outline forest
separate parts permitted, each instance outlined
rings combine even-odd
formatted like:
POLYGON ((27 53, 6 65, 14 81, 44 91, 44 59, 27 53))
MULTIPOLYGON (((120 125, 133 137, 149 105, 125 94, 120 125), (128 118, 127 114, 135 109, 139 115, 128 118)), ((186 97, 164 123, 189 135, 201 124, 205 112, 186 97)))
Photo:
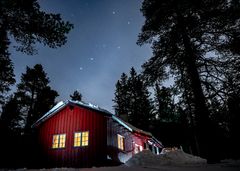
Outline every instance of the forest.
POLYGON ((167 0, 145 0, 142 5, 141 12, 145 18, 145 22, 139 35, 137 45, 151 44, 153 55, 150 59, 143 64, 141 73, 137 74, 133 67, 128 75, 124 72, 116 85, 115 102, 116 114, 142 129, 146 129, 152 132, 167 146, 182 146, 185 151, 202 157, 207 159, 209 163, 217 162, 224 158, 239 158, 240 150, 237 130, 240 130, 239 124, 240 122, 240 90, 239 74, 240 65, 239 54, 240 36, 239 32, 240 20, 240 1, 236 0, 224 1, 211 1, 205 0, 201 1, 175 0, 171 1, 167 0))
MULTIPOLYGON (((189 153, 200 156, 207 159, 209 163, 215 163, 227 158, 240 159, 240 143, 238 130, 240 130, 240 24, 240 0, 144 0, 140 10, 145 19, 136 43, 140 46, 150 43, 153 55, 143 64, 139 74, 134 67, 129 68, 129 73, 123 72, 115 86, 114 103, 113 107, 117 116, 139 128, 151 132, 167 147, 178 147, 189 153)), ((37 64, 32 67, 26 66, 26 71, 22 73, 20 82, 16 83, 13 64, 9 48, 12 38, 18 43, 17 51, 31 55, 37 51, 34 45, 40 43, 51 48, 59 48, 67 42, 67 34, 74 28, 72 23, 63 20, 59 14, 46 13, 40 10, 40 6, 37 0, 27 0, 23 1, 11 0, 0 0, 0 7, 0 132, 1 136, 0 147, 0 167, 7 168, 32 167, 41 167, 38 158, 37 143, 35 137, 35 132, 31 125, 56 104, 56 99, 60 94, 50 86, 50 79, 41 64, 37 64), (14 92, 10 91, 12 86, 17 86, 14 92)), ((75 91, 68 97, 74 100, 82 100, 81 92, 75 91)))
POLYGON ((145 22, 143 26, 137 42, 140 46, 144 44, 151 44, 153 55, 149 60, 142 65, 142 72, 137 75, 132 67, 128 77, 124 72, 116 85, 115 103, 116 101, 116 113, 141 128, 150 130, 156 134, 167 146, 172 145, 182 145, 185 150, 189 152, 200 156, 207 159, 209 163, 218 161, 223 158, 239 158, 239 143, 237 130, 239 130, 240 93, 239 70, 239 48, 240 36, 239 31, 240 3, 238 0, 226 1, 185 1, 145 0, 142 5, 141 11, 145 18, 145 22), (149 88, 153 88, 153 99, 148 90, 149 88), (166 87, 167 81, 172 83, 166 87))

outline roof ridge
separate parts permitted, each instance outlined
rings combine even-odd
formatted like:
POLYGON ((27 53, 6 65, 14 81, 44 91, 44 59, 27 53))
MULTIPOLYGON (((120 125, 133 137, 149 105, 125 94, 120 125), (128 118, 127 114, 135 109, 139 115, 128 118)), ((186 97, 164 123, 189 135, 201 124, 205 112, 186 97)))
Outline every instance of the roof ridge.
POLYGON ((53 115, 58 111, 67 105, 71 103, 77 105, 90 109, 94 110, 110 115, 115 115, 113 114, 107 110, 99 107, 100 106, 90 103, 89 103, 82 101, 67 100, 65 101, 60 101, 54 106, 46 113, 33 124, 32 127, 34 127, 38 125, 42 122, 44 121, 53 115))

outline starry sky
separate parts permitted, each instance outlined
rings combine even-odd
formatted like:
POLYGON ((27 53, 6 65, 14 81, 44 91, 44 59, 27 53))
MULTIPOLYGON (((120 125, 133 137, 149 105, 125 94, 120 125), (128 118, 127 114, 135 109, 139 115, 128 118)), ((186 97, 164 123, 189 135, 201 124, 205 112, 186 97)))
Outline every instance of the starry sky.
POLYGON ((51 0, 38 0, 43 11, 54 13, 60 13, 63 19, 69 21, 74 24, 74 29, 68 35, 68 42, 63 46, 57 49, 51 49, 42 45, 37 45, 38 54, 33 56, 29 56, 20 52, 16 52, 12 47, 10 50, 11 54, 11 58, 14 64, 17 83, 19 82, 21 73, 25 72, 27 66, 31 67, 38 63, 42 64, 51 82, 50 84, 53 89, 57 90, 59 94, 58 101, 69 99, 69 95, 75 90, 79 90, 83 96, 83 100, 97 105, 110 111, 113 111, 113 103, 112 99, 114 98, 115 85, 120 76, 123 72, 128 73, 131 67, 135 67, 137 71, 141 71, 141 66, 151 55, 151 49, 148 45, 139 47, 136 43, 138 35, 144 22, 144 18, 140 11, 142 0, 51 0))

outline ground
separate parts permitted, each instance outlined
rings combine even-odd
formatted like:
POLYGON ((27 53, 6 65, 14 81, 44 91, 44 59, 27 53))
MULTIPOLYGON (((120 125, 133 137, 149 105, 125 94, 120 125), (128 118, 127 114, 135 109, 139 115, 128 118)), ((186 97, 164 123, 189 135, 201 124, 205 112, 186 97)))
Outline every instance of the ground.
MULTIPOLYGON (((192 166, 162 166, 157 168, 141 167, 129 167, 124 165, 116 167, 109 167, 89 168, 83 168, 79 169, 73 168, 64 168, 40 169, 24 169, 26 168, 20 169, 16 169, 16 171, 123 171, 121 170, 128 171, 172 171, 239 171, 240 169, 240 164, 236 165, 237 164, 215 164, 213 165, 192 166)), ((7 169, 0 169, 0 171, 4 171, 7 169)))
MULTIPOLYGON (((199 157, 188 154, 181 150, 176 150, 172 151, 159 155, 154 154, 148 150, 145 150, 135 155, 123 165, 115 167, 109 167, 77 168, 60 168, 44 169, 46 168, 38 169, 28 169, 24 168, 20 169, 16 169, 16 171, 123 171, 121 170, 128 171, 184 171, 240 171, 240 160, 222 160, 221 163, 215 164, 207 164, 206 160, 199 157)), ((0 171, 4 171, 10 169, 0 169, 0 171)))

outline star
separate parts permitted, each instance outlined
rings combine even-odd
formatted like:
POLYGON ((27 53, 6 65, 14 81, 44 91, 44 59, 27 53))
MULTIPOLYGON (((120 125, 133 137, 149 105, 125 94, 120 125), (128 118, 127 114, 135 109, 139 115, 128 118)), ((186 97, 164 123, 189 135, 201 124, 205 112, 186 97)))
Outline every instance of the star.
POLYGON ((114 11, 112 11, 112 14, 115 15, 117 13, 114 11))
POLYGON ((130 22, 130 21, 128 21, 127 23, 129 26, 130 22))
POLYGON ((95 58, 90 58, 91 61, 95 60, 93 59, 95 58))
POLYGON ((82 71, 83 69, 83 67, 78 68, 82 71))
POLYGON ((119 46, 116 48, 120 49, 122 47, 119 46))

